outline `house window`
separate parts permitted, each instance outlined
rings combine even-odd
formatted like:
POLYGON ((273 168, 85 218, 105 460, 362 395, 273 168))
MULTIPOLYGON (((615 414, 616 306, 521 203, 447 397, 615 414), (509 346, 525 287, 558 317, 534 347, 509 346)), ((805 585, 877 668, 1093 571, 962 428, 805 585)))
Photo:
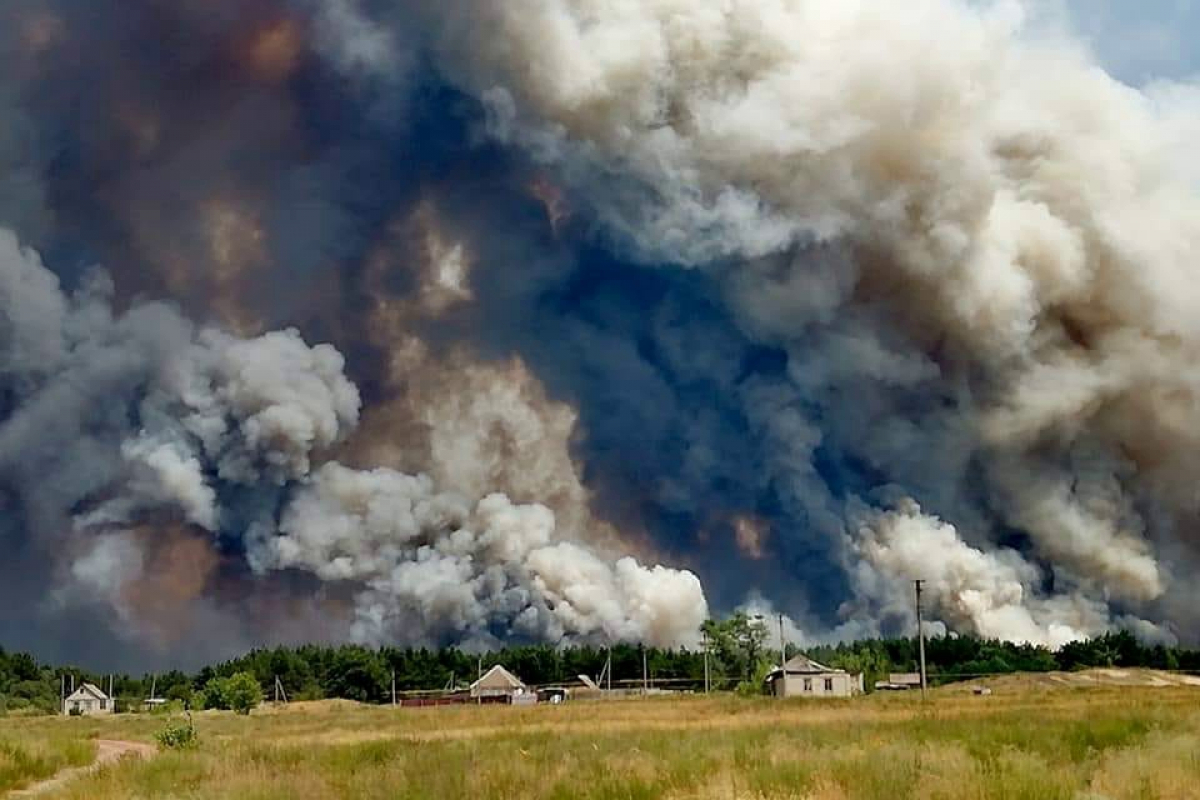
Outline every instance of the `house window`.
POLYGON ((826 692, 833 692, 833 678, 826 678, 824 682, 826 692))
POLYGON ((805 678, 803 683, 803 687, 805 692, 811 692, 813 687, 812 680, 811 678, 805 678))

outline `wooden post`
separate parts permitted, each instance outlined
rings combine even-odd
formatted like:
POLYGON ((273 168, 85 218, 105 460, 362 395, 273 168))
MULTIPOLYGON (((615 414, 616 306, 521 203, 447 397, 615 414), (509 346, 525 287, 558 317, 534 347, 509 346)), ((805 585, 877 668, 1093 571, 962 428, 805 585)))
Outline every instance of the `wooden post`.
POLYGON ((924 702, 927 698, 927 684, 925 650, 924 635, 922 619, 921 597, 923 580, 919 579, 914 581, 916 597, 916 608, 919 648, 920 675, 922 698, 924 702))
POLYGON ((643 675, 643 691, 644 695, 648 695, 649 684, 648 681, 648 659, 646 646, 643 643, 642 647, 643 675))
POLYGON ((780 664, 781 672, 786 673, 786 664, 787 660, 786 655, 786 642, 784 630, 784 615, 780 612, 778 616, 779 621, 781 656, 781 660, 780 664))

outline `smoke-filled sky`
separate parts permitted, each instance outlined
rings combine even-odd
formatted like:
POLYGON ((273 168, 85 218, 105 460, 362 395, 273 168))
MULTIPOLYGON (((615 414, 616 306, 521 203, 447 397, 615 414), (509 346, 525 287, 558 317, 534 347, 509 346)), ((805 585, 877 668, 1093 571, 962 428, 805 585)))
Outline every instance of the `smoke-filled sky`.
POLYGON ((1119 627, 1161 641, 1200 642, 1195 584, 1200 446, 1200 290, 1193 276, 1200 235, 1197 8, 1187 1, 1126 4, 921 0, 903 5, 815 0, 540 0, 524 3, 393 0, 11 0, 0 9, 0 603, 0 644, 105 668, 189 666, 263 644, 316 640, 484 648, 508 641, 693 643, 701 620, 739 608, 785 613, 800 643, 911 630, 911 578, 926 578, 931 616, 941 628, 1053 645, 1119 627))

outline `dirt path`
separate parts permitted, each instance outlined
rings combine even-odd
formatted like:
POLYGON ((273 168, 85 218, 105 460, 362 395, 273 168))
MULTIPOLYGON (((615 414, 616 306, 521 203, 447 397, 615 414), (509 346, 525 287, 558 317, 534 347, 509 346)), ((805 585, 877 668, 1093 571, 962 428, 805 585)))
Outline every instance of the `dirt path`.
POLYGON ((31 797, 61 788, 75 778, 98 769, 104 765, 113 763, 127 756, 138 758, 151 757, 156 751, 153 745, 139 742, 112 740, 97 740, 97 754, 95 760, 89 765, 61 770, 50 778, 20 790, 9 793, 8 798, 31 797))

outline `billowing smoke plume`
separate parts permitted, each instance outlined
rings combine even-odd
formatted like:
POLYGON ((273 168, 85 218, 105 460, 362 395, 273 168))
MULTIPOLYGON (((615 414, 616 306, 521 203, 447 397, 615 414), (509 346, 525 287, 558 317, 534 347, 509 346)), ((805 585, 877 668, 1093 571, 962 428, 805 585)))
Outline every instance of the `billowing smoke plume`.
POLYGON ((862 599, 869 599, 877 581, 861 575, 864 562, 887 575, 913 575, 924 563, 902 553, 941 553, 946 565, 928 564, 948 621, 990 635, 1056 642, 1103 628, 1110 600, 1144 607, 1185 588, 1153 554, 1152 536, 1177 539, 1200 508, 1188 477, 1195 469, 1199 297, 1187 283, 1200 226, 1192 171, 1178 167, 1195 132, 1194 93, 1143 95, 1111 80, 1064 41, 1021 42, 1021 9, 1016 3, 980 10, 934 0, 886 14, 868 3, 615 4, 562 0, 530 8, 473 3, 442 30, 446 71, 484 100, 492 134, 556 170, 633 259, 701 267, 717 275, 746 335, 788 352, 787 378, 768 392, 747 391, 747 416, 761 420, 785 455, 773 460, 784 501, 809 518, 813 534, 834 537, 862 599), (850 523, 815 463, 823 447, 868 465, 877 484, 892 484, 963 518, 978 546, 964 542, 953 526, 910 512, 882 513, 876 525, 850 523), (1018 553, 988 543, 1013 531, 1026 538, 1029 555, 1050 565, 1055 588, 1018 553), (1147 530, 1151 506, 1159 529, 1147 530))
POLYGON ((647 569, 628 556, 613 563, 557 531, 554 513, 542 505, 516 505, 501 493, 470 502, 461 495, 436 493, 429 478, 381 469, 362 473, 323 459, 358 423, 360 395, 343 373, 343 357, 330 345, 308 346, 293 328, 243 340, 211 328, 197 329, 170 306, 145 304, 115 315, 106 276, 97 273, 79 296, 64 297, 53 275, 7 231, 0 231, 0 313, 6 324, 1 365, 12 388, 12 412, 0 429, 4 474, 25 498, 40 499, 34 524, 61 531, 59 541, 35 541, 75 552, 53 601, 107 599, 134 630, 145 621, 133 605, 162 606, 140 583, 157 581, 156 571, 175 566, 165 595, 178 591, 184 574, 197 584, 185 593, 189 599, 201 596, 217 558, 201 533, 238 537, 252 571, 300 570, 326 581, 357 585, 350 636, 363 641, 464 642, 483 647, 511 635, 540 640, 638 640, 670 644, 691 639, 708 611, 696 576, 662 567, 647 569), (178 545, 191 553, 192 563, 152 564, 151 554, 178 545))
POLYGON ((1200 93, 1184 84, 1131 88, 1112 79, 1068 36, 1028 28, 1023 3, 919 0, 898 9, 865 2, 543 0, 539 3, 222 0, 97 11, 87 2, 16 2, 0 12, 0 114, 0 221, 47 255, 53 274, 8 233, 0 238, 0 533, 13 556, 0 591, 0 635, 49 651, 78 647, 59 634, 100 596, 142 641, 167 644, 180 627, 203 631, 216 652, 283 637, 487 645, 503 639, 687 641, 706 612, 745 605, 785 613, 805 640, 910 630, 912 578, 926 578, 935 625, 1052 645, 1121 625, 1148 636, 1196 641, 1200 624, 1188 580, 1200 560, 1193 481, 1200 456, 1200 296, 1189 279, 1200 236, 1194 142, 1200 93), (31 607, 40 608, 40 634, 22 633, 31 607))

